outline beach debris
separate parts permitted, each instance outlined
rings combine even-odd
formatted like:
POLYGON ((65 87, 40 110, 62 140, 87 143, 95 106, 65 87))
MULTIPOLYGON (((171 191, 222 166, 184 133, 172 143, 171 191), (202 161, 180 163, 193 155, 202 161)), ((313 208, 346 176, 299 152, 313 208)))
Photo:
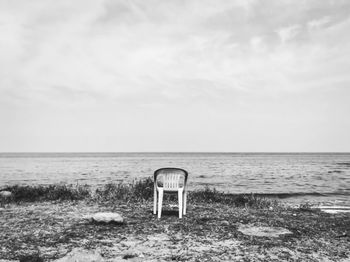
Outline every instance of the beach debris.
POLYGON ((97 262, 104 261, 103 257, 100 254, 97 250, 88 250, 77 248, 75 249, 74 249, 69 253, 65 256, 57 260, 54 261, 57 262, 87 262, 85 261, 93 262, 97 262))
POLYGON ((279 227, 256 226, 251 225, 247 224, 249 225, 240 225, 238 229, 240 232, 246 235, 264 237, 279 237, 280 235, 291 234, 292 234, 292 232, 285 228, 279 227))
POLYGON ((100 212, 98 213, 94 213, 96 214, 92 215, 91 219, 96 222, 103 223, 118 223, 120 224, 124 222, 124 221, 123 217, 119 214, 118 213, 106 212, 100 212))
POLYGON ((319 209, 323 212, 331 214, 342 213, 350 213, 350 206, 319 206, 318 209, 319 209))

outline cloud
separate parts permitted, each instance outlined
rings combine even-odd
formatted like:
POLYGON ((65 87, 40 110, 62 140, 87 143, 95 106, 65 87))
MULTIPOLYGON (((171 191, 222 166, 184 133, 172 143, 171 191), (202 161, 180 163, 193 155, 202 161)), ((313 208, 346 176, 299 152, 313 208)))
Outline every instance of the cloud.
POLYGON ((308 28, 311 30, 320 28, 328 24, 331 20, 329 16, 326 16, 319 19, 312 20, 307 23, 308 28))
POLYGON ((300 29, 300 26, 298 25, 293 25, 291 26, 285 27, 278 30, 277 31, 278 34, 283 44, 291 40, 296 37, 300 29))
MULTIPOLYGON (((29 109, 44 115, 54 112, 57 118, 68 117, 64 109, 75 110, 80 117, 84 118, 84 112, 99 112, 109 119, 117 112, 122 119, 134 118, 144 124, 141 116, 144 112, 155 114, 165 121, 163 116, 188 108, 191 112, 183 116, 185 122, 192 123, 191 118, 201 111, 213 115, 218 126, 225 126, 224 122, 233 117, 246 116, 256 120, 262 114, 271 115, 272 104, 284 99, 293 107, 296 97, 302 96, 316 108, 323 98, 313 96, 313 92, 330 92, 329 103, 336 106, 340 90, 350 82, 346 68, 350 66, 347 58, 350 54, 348 31, 350 27, 349 13, 350 5, 348 1, 309 1, 305 2, 285 1, 201 1, 197 0, 181 1, 140 0, 126 1, 99 0, 95 1, 37 1, 0 1, 0 99, 2 111, 24 116, 29 109), (164 115, 158 114, 160 108, 164 115)), ((116 129, 106 120, 105 125, 111 129, 116 129)), ((192 126, 192 132, 198 131, 197 126, 192 126)), ((343 114, 347 113, 344 105, 343 114)), ((285 110, 293 117, 291 111, 285 110)), ((141 126, 134 126, 141 130, 141 126)))

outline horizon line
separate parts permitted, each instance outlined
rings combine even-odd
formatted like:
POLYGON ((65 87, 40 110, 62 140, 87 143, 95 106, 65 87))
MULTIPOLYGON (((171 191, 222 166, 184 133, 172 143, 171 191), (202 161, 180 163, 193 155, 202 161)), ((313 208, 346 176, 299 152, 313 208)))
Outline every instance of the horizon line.
POLYGON ((337 154, 349 154, 350 151, 14 151, 12 152, 0 152, 0 154, 133 154, 137 153, 152 154, 192 154, 213 154, 217 153, 226 154, 330 154, 328 153, 337 154))

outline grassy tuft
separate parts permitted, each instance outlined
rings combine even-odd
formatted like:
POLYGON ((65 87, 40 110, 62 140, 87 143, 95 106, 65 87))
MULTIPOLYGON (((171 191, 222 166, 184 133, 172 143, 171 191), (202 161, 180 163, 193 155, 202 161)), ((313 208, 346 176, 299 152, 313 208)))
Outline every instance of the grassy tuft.
POLYGON ((12 201, 17 202, 28 202, 41 201, 64 200, 80 200, 86 198, 90 196, 90 192, 87 186, 59 185, 43 185, 27 186, 15 185, 13 186, 7 186, 4 190, 12 192, 13 196, 12 197, 12 201))
POLYGON ((19 261, 22 262, 44 262, 44 259, 39 256, 41 255, 37 254, 32 254, 34 255, 24 255, 19 257, 19 261))
POLYGON ((153 179, 149 177, 149 178, 143 180, 135 181, 132 187, 133 194, 136 199, 141 199, 148 200, 152 198, 153 198, 153 192, 154 188, 153 179))
POLYGON ((218 191, 214 188, 212 189, 207 187, 203 190, 199 190, 191 192, 189 194, 190 201, 197 202, 214 203, 218 203, 232 205, 238 207, 248 207, 260 209, 278 206, 278 201, 266 198, 252 194, 239 194, 241 195, 226 194, 218 191))
MULTIPOLYGON (((104 185, 102 188, 98 188, 92 193, 88 186, 56 185, 51 185, 21 186, 17 185, 4 188, 4 190, 10 191, 13 195, 10 201, 19 202, 50 201, 55 200, 77 200, 88 199, 98 201, 123 201, 127 202, 148 201, 153 200, 153 178, 148 178, 139 180, 129 184, 123 183, 111 183, 104 185)), ((214 203, 225 204, 238 207, 250 207, 260 209, 278 206, 278 201, 251 194, 242 194, 238 195, 228 194, 206 187, 206 188, 194 191, 188 192, 188 198, 190 203, 214 203)), ((172 201, 177 202, 177 194, 164 194, 164 201, 172 201)))
POLYGON ((131 184, 118 183, 120 184, 112 183, 107 184, 102 188, 96 189, 95 193, 95 197, 97 200, 110 201, 120 200, 127 201, 131 201, 150 200, 153 196, 153 180, 150 178, 141 180, 135 181, 131 184))

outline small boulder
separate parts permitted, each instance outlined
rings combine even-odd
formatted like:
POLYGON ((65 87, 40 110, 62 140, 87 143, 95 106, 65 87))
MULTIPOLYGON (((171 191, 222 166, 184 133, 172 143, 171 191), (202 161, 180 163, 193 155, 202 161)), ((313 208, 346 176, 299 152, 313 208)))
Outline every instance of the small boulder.
POLYGON ((11 198, 13 194, 12 193, 12 192, 4 190, 5 191, 0 191, 0 197, 3 198, 11 198))
POLYGON ((105 261, 102 256, 101 256, 97 250, 86 250, 80 249, 76 248, 78 249, 73 249, 72 251, 62 258, 54 261, 57 262, 83 262, 87 261, 92 262, 98 262, 105 261))
POLYGON ((278 237, 282 235, 288 234, 292 234, 292 232, 287 229, 279 227, 267 227, 261 226, 245 225, 241 225, 240 227, 239 225, 238 231, 239 231, 245 235, 255 236, 262 237, 278 237))
POLYGON ((118 223, 120 224, 124 222, 124 221, 123 217, 119 214, 118 213, 106 212, 101 212, 95 214, 91 217, 93 221, 101 223, 109 223, 113 222, 114 223, 118 223))

